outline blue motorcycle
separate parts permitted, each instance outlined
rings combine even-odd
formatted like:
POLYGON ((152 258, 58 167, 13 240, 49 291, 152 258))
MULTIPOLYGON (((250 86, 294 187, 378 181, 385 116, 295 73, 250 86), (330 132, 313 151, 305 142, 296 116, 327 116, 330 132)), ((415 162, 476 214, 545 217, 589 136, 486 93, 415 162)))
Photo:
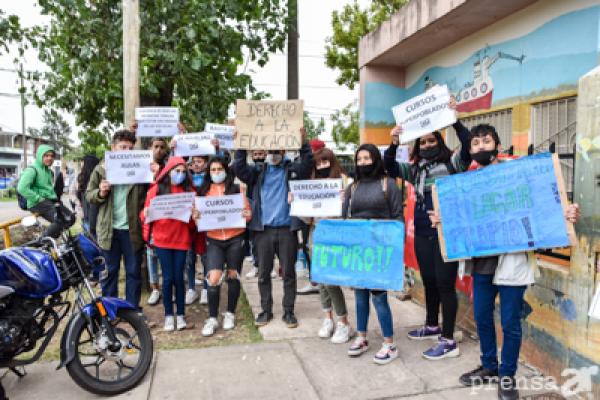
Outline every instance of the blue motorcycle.
MULTIPOLYGON (((105 266, 101 251, 93 239, 85 233, 74 237, 66 230, 58 241, 49 237, 42 237, 19 247, 8 248, 0 251, 0 368, 8 368, 19 375, 24 375, 18 367, 33 363, 42 355, 63 319, 68 315, 71 316, 62 333, 60 352, 61 362, 57 369, 65 366, 72 379, 83 389, 99 395, 115 395, 132 389, 143 379, 149 368, 153 357, 153 340, 143 315, 131 304, 118 298, 100 297, 95 294, 88 277, 93 269, 101 269, 105 266)), ((26 217, 24 225, 34 226, 37 221, 34 217, 26 217)))

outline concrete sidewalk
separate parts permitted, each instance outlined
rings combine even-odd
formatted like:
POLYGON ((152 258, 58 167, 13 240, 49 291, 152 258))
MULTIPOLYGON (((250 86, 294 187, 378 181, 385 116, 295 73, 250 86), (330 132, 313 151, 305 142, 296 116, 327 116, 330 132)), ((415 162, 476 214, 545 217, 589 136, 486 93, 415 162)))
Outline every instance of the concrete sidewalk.
MULTIPOLYGON (((461 357, 434 362, 423 359, 421 353, 431 345, 430 341, 418 342, 410 341, 405 337, 409 329, 423 323, 424 309, 413 303, 390 298, 399 353, 399 358, 385 367, 372 363, 372 356, 380 346, 381 338, 374 310, 371 315, 369 338, 371 347, 367 353, 358 358, 349 358, 346 354, 348 344, 334 345, 327 340, 319 339, 316 334, 322 318, 318 295, 298 296, 296 311, 300 325, 297 329, 288 329, 281 321, 282 280, 276 279, 273 286, 275 319, 260 330, 266 341, 256 344, 158 352, 155 357, 152 369, 141 385, 117 399, 249 399, 397 399, 402 398, 426 400, 477 399, 497 399, 495 386, 472 393, 470 389, 461 387, 458 382, 459 375, 477 366, 479 362, 478 342, 466 337, 460 345, 461 357)), ((10 373, 2 381, 11 400, 27 400, 57 398, 62 400, 99 398, 78 388, 64 370, 55 371, 56 362, 37 364, 27 368, 28 376, 19 380, 10 373)), ((243 279, 243 286, 253 310, 258 312, 259 300, 256 279, 243 279)), ((351 322, 355 327, 353 294, 349 290, 347 299, 351 322)), ((521 367, 520 374, 531 374, 530 370, 521 367)), ((299 279, 299 287, 305 282, 299 279)))

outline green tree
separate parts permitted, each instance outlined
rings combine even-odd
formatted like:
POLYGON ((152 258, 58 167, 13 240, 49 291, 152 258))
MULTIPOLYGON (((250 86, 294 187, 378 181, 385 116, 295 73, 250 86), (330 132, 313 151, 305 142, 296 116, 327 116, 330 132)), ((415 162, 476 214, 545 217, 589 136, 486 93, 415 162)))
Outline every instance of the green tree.
POLYGON ((71 127, 57 111, 52 109, 45 109, 43 116, 43 125, 41 129, 33 128, 29 128, 28 131, 31 136, 48 140, 55 150, 64 155, 68 153, 71 149, 69 137, 71 133, 71 127))
POLYGON ((307 139, 309 140, 320 137, 318 136, 325 131, 325 121, 322 116, 317 124, 311 119, 308 112, 304 111, 303 119, 304 121, 304 127, 307 133, 307 139))
POLYGON ((372 0, 370 5, 363 9, 356 0, 352 3, 345 5, 343 9, 332 13, 332 20, 333 36, 327 39, 326 50, 326 64, 329 68, 339 70, 339 75, 335 82, 341 85, 345 85, 353 90, 359 79, 358 56, 358 45, 361 37, 375 30, 395 12, 399 10, 409 0, 372 0))
MULTIPOLYGON (((182 121, 191 129, 200 129, 205 122, 226 120, 228 107, 238 98, 260 97, 245 69, 247 62, 254 61, 261 66, 267 62, 271 53, 283 49, 286 38, 287 9, 285 0, 153 0, 140 2, 141 31, 140 36, 140 93, 142 106, 176 106, 180 108, 182 121)), ((84 1, 62 0, 38 0, 42 12, 50 17, 50 23, 39 41, 39 58, 50 67, 51 72, 31 75, 31 80, 45 80, 45 85, 34 93, 38 104, 69 111, 75 115, 77 124, 84 126, 84 133, 100 129, 106 132, 120 124, 123 116, 121 0, 84 1)))
POLYGON ((335 112, 332 116, 333 127, 332 128, 332 136, 334 141, 339 148, 344 149, 350 144, 358 145, 360 140, 359 131, 359 113, 356 102, 354 102, 349 104, 341 110, 335 112))

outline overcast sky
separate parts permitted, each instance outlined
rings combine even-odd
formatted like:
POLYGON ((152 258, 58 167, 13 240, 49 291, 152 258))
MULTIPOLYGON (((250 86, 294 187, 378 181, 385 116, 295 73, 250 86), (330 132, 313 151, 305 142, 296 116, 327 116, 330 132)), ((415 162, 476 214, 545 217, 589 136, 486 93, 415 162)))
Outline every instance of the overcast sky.
MULTIPOLYGON (((305 108, 315 121, 325 116, 326 122, 332 113, 358 98, 358 89, 351 91, 334 83, 337 73, 324 66, 325 38, 331 35, 331 11, 341 8, 353 0, 303 0, 299 2, 299 64, 300 98, 305 101, 305 108)), ((286 99, 286 54, 272 55, 271 61, 262 69, 257 66, 249 66, 257 89, 270 93, 273 99, 286 99)), ((18 94, 17 74, 11 72, 0 71, 0 127, 4 130, 21 131, 20 97, 7 97, 6 94, 18 94)), ((35 0, 0 0, 0 7, 7 15, 14 14, 19 16, 23 25, 29 26, 48 22, 40 13, 35 0)), ((42 124, 42 110, 30 104, 26 109, 26 126, 39 128, 42 124)), ((42 70, 46 67, 38 61, 35 53, 29 53, 26 57, 25 70, 42 70)), ((12 61, 15 55, 3 54, 0 58, 0 68, 14 68, 12 61)), ((72 116, 66 115, 67 119, 74 128, 74 138, 77 131, 72 116)), ((329 139, 329 124, 323 139, 329 139)), ((368 0, 361 0, 360 4, 368 3, 368 0)))

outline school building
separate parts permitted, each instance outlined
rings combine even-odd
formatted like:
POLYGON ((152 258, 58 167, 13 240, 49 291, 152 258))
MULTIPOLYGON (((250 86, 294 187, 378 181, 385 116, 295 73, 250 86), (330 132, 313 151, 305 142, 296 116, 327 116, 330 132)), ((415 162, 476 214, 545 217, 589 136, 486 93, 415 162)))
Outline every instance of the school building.
MULTIPOLYGON (((561 372, 567 368, 587 367, 600 364, 600 321, 587 317, 594 290, 600 283, 600 72, 600 6, 597 0, 412 0, 374 32, 362 38, 359 47, 361 141, 384 145, 389 143, 389 131, 395 124, 391 108, 423 92, 434 84, 446 85, 457 99, 459 116, 467 127, 486 122, 498 128, 504 152, 520 155, 551 151, 559 154, 569 196, 582 206, 582 218, 576 227, 579 244, 576 248, 536 252, 538 269, 536 284, 527 290, 522 360, 561 380, 561 372)), ((458 283, 462 307, 457 321, 466 329, 474 330, 470 297, 470 282, 465 280, 458 283)), ((415 297, 423 299, 422 286, 414 265, 407 273, 415 297)), ((450 148, 455 148, 459 142, 450 128, 445 135, 450 148)), ((595 398, 600 398, 600 372, 593 377, 595 398)))

